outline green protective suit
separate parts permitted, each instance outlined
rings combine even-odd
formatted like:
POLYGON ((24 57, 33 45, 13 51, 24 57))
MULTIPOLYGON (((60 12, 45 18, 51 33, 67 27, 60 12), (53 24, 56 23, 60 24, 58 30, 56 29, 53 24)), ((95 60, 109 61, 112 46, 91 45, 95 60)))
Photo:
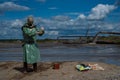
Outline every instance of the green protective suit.
MULTIPOLYGON (((24 40, 22 41, 24 41, 23 48, 23 61, 27 63, 32 64, 38 62, 39 59, 40 61, 40 52, 36 43, 36 34, 37 36, 36 32, 38 31, 36 27, 37 26, 33 26, 31 29, 28 24, 26 24, 22 27, 23 35, 24 40)), ((39 35, 42 35, 44 32, 45 31, 41 31, 39 35)))

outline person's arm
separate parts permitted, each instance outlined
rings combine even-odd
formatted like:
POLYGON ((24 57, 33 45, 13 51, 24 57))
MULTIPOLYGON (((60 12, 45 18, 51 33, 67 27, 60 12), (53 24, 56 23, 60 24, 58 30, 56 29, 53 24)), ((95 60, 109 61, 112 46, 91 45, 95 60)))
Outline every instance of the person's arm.
POLYGON ((37 28, 37 33, 40 37, 41 36, 44 34, 44 27, 40 27, 42 28, 39 30, 37 28))
POLYGON ((35 28, 32 28, 32 29, 24 27, 23 30, 24 33, 29 36, 33 36, 36 35, 37 32, 35 28))
POLYGON ((40 30, 38 35, 41 36, 44 34, 44 30, 40 30))

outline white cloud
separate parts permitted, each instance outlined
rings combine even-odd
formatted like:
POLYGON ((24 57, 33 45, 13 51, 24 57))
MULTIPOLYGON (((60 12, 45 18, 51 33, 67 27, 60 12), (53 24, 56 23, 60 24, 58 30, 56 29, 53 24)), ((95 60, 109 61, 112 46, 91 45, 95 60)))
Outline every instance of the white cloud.
POLYGON ((102 4, 98 4, 96 7, 92 8, 91 12, 88 16, 87 18, 90 19, 95 19, 96 20, 105 18, 107 15, 108 14, 115 9, 116 9, 116 6, 112 5, 105 4, 107 5, 102 4))
POLYGON ((83 19, 96 20, 100 20, 105 18, 109 13, 117 8, 115 5, 101 4, 99 4, 93 8, 92 9, 90 13, 90 15, 89 13, 86 17, 84 14, 78 14, 80 15, 76 18, 78 19, 83 19))
POLYGON ((78 19, 86 19, 86 16, 84 14, 80 14, 78 17, 78 19))
POLYGON ((17 19, 11 22, 11 24, 12 27, 20 27, 24 24, 23 23, 21 20, 17 19))
POLYGON ((60 33, 57 31, 46 31, 46 34, 51 35, 58 35, 60 33))
POLYGON ((7 33, 7 31, 5 30, 3 31, 1 31, 0 34, 1 35, 5 36, 7 33))
POLYGON ((0 28, 1 32, 0 30, 0 38, 8 38, 9 39, 14 38, 18 38, 22 37, 21 34, 22 36, 21 29, 21 28, 24 23, 23 24, 24 20, 14 19, 16 20, 0 20, 0 26, 1 24, 0 28))
POLYGON ((24 6, 18 5, 12 2, 5 2, 1 4, 0 5, 0 12, 11 11, 22 11, 29 10, 31 8, 24 6))
POLYGON ((110 31, 115 30, 116 27, 119 31, 120 29, 120 27, 117 28, 116 23, 115 24, 113 23, 106 23, 100 27, 104 30, 112 30, 110 31))

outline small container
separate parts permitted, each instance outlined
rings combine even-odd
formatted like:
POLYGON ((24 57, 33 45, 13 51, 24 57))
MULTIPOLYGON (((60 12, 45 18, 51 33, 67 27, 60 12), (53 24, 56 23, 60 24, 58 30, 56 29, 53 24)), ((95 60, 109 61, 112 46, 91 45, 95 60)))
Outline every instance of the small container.
POLYGON ((53 69, 57 69, 56 70, 60 68, 60 64, 58 63, 54 63, 53 68, 53 69))

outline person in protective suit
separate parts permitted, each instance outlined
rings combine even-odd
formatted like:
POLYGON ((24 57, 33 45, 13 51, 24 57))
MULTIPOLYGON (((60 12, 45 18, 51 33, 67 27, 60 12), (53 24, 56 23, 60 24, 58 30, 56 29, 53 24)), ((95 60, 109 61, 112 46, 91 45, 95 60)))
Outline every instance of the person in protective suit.
POLYGON ((24 72, 28 72, 28 64, 33 64, 33 69, 36 73, 37 69, 37 63, 39 59, 40 61, 40 53, 38 47, 36 43, 36 35, 39 35, 40 36, 44 34, 44 29, 42 26, 40 30, 39 30, 35 27, 37 26, 33 24, 34 20, 33 21, 33 17, 28 17, 27 22, 28 23, 26 23, 22 26, 23 38, 23 46, 22 44, 23 50, 23 60, 24 64, 23 62, 24 68, 24 72))

